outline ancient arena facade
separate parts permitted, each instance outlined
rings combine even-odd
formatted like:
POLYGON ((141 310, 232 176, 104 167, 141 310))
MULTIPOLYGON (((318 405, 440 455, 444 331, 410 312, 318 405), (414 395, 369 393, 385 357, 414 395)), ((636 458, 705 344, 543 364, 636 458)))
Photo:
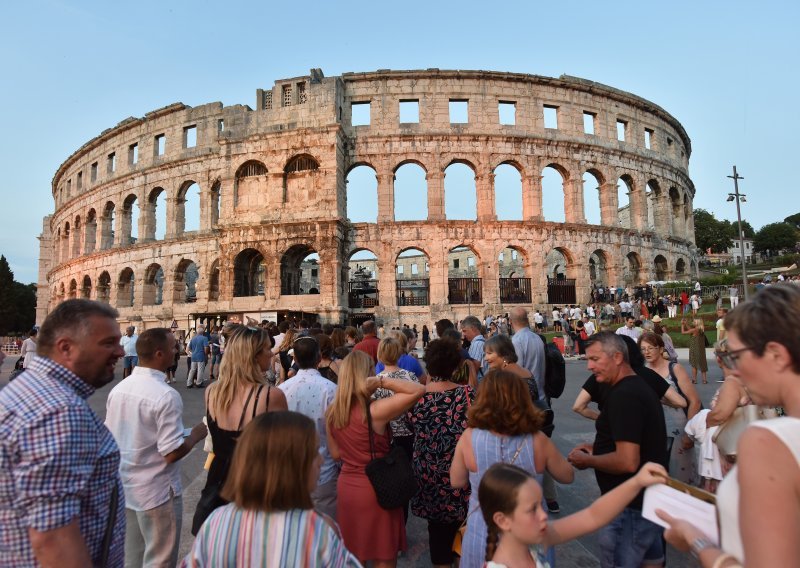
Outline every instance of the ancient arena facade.
POLYGON ((179 103, 124 121, 86 143, 63 163, 52 179, 55 212, 45 218, 41 240, 38 321, 58 302, 77 296, 106 301, 119 309, 121 324, 134 323, 141 329, 175 323, 181 330, 201 321, 311 314, 330 322, 356 321, 372 315, 387 325, 504 312, 516 304, 541 309, 552 303, 586 302, 593 286, 614 286, 687 277, 696 270, 692 205, 695 189, 688 173, 691 140, 679 122, 660 107, 632 94, 583 79, 480 71, 381 71, 326 77, 316 68, 307 76, 276 81, 271 89, 257 90, 255 107, 214 103, 192 108, 179 103), (543 215, 543 175, 554 170, 560 177, 564 219, 549 220, 543 215), (401 220, 395 213, 413 197, 408 184, 416 178, 417 219, 401 220), (446 215, 452 201, 474 204, 474 213, 459 220, 446 215), (363 200, 374 200, 372 219, 347 218, 363 200), (367 169, 372 184, 355 196, 351 177, 367 169), (474 180, 454 188, 450 168, 469 169, 474 180), (495 192, 500 171, 512 179, 511 192, 495 192))

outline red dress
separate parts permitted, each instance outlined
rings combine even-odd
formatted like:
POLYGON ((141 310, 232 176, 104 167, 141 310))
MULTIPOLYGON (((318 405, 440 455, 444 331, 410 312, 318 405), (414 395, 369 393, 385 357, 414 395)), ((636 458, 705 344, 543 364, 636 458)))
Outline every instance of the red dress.
MULTIPOLYGON (((379 506, 374 490, 365 473, 365 467, 371 459, 367 425, 363 419, 363 411, 359 402, 352 407, 349 425, 342 429, 332 429, 331 433, 339 448, 342 463, 342 467, 337 484, 337 519, 345 545, 360 561, 396 559, 398 552, 406 549, 406 534, 403 509, 385 510, 379 506)), ((377 458, 386 455, 390 448, 388 426, 384 435, 372 434, 377 458)))

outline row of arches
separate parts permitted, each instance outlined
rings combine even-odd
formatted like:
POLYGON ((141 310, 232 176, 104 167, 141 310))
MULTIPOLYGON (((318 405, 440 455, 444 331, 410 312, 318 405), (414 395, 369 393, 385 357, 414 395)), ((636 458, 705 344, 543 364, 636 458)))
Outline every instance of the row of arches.
MULTIPOLYGON (((429 183, 443 186, 443 219, 474 220, 487 217, 480 212, 493 211, 496 220, 525 220, 526 192, 535 201, 543 220, 557 222, 569 221, 634 229, 637 222, 631 204, 640 200, 645 217, 642 229, 685 237, 690 228, 691 206, 692 201, 689 192, 672 184, 665 190, 657 178, 649 178, 641 188, 630 174, 622 174, 614 180, 595 168, 587 168, 580 176, 555 162, 548 164, 539 172, 527 178, 524 168, 515 161, 503 161, 488 172, 481 172, 469 160, 455 159, 441 173, 429 172, 421 161, 407 159, 393 169, 391 174, 392 220, 397 221, 423 220, 431 218, 430 206, 435 205, 428 192, 438 189, 429 187, 429 183), (493 201, 486 203, 487 196, 493 201)), ((363 162, 354 165, 347 173, 347 216, 351 222, 375 222, 387 220, 381 209, 380 183, 381 176, 371 164, 363 162)))

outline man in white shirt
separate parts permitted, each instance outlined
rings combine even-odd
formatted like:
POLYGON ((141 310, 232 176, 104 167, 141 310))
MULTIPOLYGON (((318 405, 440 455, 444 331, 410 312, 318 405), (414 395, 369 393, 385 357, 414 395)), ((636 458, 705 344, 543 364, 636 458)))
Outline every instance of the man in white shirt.
POLYGON ((543 327, 544 320, 543 315, 537 310, 534 315, 534 321, 536 328, 540 333, 544 333, 544 325, 543 327))
POLYGON ((338 467, 331 456, 327 445, 326 412, 336 393, 336 385, 316 371, 320 358, 319 344, 313 336, 306 336, 297 339, 294 343, 294 358, 299 368, 296 374, 278 387, 286 396, 288 410, 301 413, 312 419, 316 426, 320 444, 319 452, 323 460, 316 488, 311 495, 316 510, 334 519, 336 514, 338 467))
POLYGON ((617 329, 616 332, 617 335, 624 335, 630 337, 637 342, 642 332, 640 328, 635 327, 635 321, 631 316, 626 319, 625 325, 617 329))
POLYGON ((181 396, 165 382, 167 368, 173 365, 177 350, 175 339, 169 329, 153 328, 142 333, 137 342, 139 362, 130 375, 111 390, 107 400, 106 426, 113 435, 120 449, 120 474, 124 487, 126 512, 125 567, 160 566, 173 566, 177 565, 182 516, 181 477, 177 462, 191 451, 192 447, 205 438, 208 429, 200 422, 185 439, 182 419, 183 407, 181 396))
POLYGON ((120 344, 123 348, 124 352, 123 365, 123 378, 125 378, 131 374, 133 368, 138 364, 138 360, 136 348, 136 343, 138 339, 138 335, 135 334, 135 326, 128 326, 125 333, 120 340, 120 344))
POLYGON ((588 315, 583 315, 584 328, 586 333, 589 337, 595 333, 595 325, 590 319, 588 315))
POLYGON ((738 304, 739 297, 738 296, 738 286, 732 285, 729 289, 729 293, 730 299, 731 309, 735 308, 738 304))

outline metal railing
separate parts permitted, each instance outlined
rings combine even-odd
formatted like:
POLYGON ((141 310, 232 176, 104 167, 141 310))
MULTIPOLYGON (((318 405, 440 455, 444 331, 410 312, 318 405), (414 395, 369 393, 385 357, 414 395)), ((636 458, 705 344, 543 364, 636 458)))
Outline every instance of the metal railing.
POLYGON ((559 279, 548 278, 548 283, 547 287, 549 304, 576 304, 576 280, 567 278, 559 279))
POLYGON ((448 278, 448 301, 450 305, 461 304, 482 304, 482 278, 448 278))
POLYGON ((397 306, 422 306, 429 305, 429 279, 396 279, 397 297, 397 306))
POLYGON ((499 278, 500 300, 503 303, 531 303, 531 278, 499 278))
POLYGON ((349 308, 372 308, 379 305, 379 299, 378 280, 358 280, 349 282, 348 301, 349 308))

